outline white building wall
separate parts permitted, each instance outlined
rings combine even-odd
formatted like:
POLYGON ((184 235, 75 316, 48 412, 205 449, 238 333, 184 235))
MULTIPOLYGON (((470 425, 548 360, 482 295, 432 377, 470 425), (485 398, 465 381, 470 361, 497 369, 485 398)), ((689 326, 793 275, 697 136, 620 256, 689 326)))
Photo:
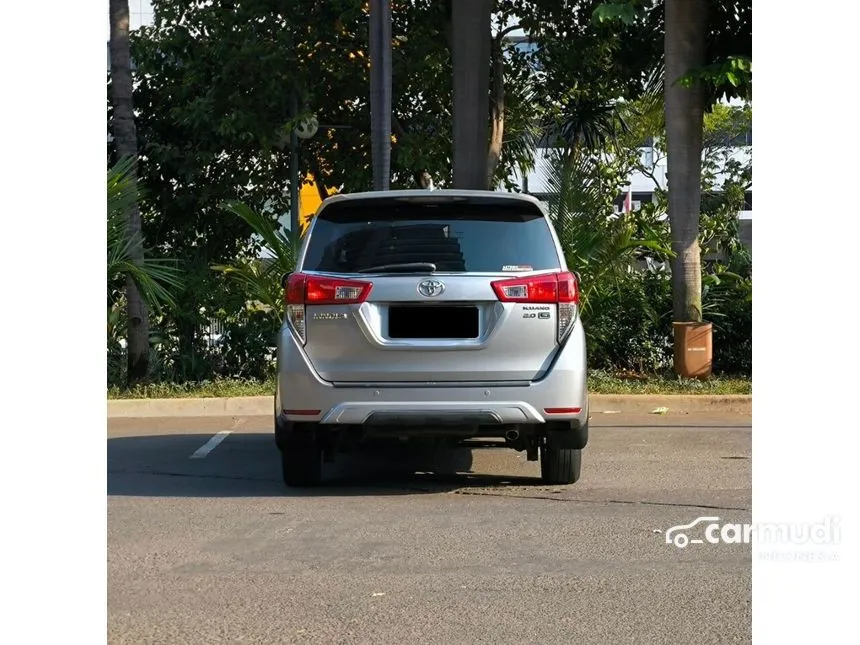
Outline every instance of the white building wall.
MULTIPOLYGON (((643 163, 651 165, 651 177, 637 171, 632 173, 628 179, 631 192, 636 193, 645 193, 654 192, 655 188, 666 189, 667 185, 667 164, 665 155, 658 154, 651 148, 641 148, 643 163)), ((512 179, 522 191, 527 187, 528 192, 534 194, 544 194, 550 192, 547 183, 547 177, 550 171, 552 157, 550 149, 539 149, 536 155, 534 168, 525 177, 525 184, 518 171, 514 171, 512 179)), ((752 146, 732 148, 731 157, 744 162, 750 161, 752 156, 752 146)), ((743 211, 745 219, 751 219, 751 211, 743 211)), ((717 181, 721 181, 722 177, 718 176, 717 181)))
MULTIPOLYGON (((154 20, 154 11, 152 5, 151 0, 128 0, 129 8, 129 14, 130 30, 135 30, 142 26, 147 26, 153 24, 154 20)), ((106 24, 106 32, 105 37, 108 42, 110 37, 109 20, 109 6, 105 13, 109 21, 106 24)))
MULTIPOLYGON (((148 26, 154 24, 154 11, 152 7, 151 0, 129 0, 129 29, 133 31, 143 26, 148 26)), ((106 68, 109 73, 110 69, 110 28, 109 7, 107 13, 105 40, 107 44, 107 59, 106 68)))

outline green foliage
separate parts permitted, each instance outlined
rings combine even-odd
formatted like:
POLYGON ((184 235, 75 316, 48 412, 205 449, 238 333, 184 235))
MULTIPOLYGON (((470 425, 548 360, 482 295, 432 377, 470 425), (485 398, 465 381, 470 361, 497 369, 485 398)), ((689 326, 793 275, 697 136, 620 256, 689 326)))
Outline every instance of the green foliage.
POLYGON ((735 373, 751 374, 752 368, 752 279, 721 267, 703 277, 703 307, 706 317, 714 323, 714 369, 718 371, 731 371, 735 373))
MULTIPOLYGON (((590 297, 589 308, 583 315, 588 343, 590 368, 641 374, 662 373, 671 368, 673 351, 671 318, 672 304, 671 277, 667 266, 650 259, 631 267, 606 287, 594 290, 590 297)), ((751 337, 752 305, 751 259, 748 252, 737 241, 737 230, 726 227, 714 242, 720 248, 737 250, 725 252, 729 260, 707 262, 703 270, 703 317, 714 324, 714 373, 750 374, 752 367, 751 337)))
MULTIPOLYGON (((366 1, 336 0, 331 2, 255 0, 239 3, 189 3, 178 0, 154 0, 155 24, 132 34, 141 157, 138 172, 147 189, 140 200, 149 267, 172 267, 163 257, 182 257, 182 282, 157 281, 147 287, 152 300, 153 377, 158 380, 194 383, 219 378, 264 379, 272 373, 271 341, 283 314, 281 275, 293 268, 298 241, 277 222, 288 212, 289 151, 286 144, 294 120, 312 112, 322 125, 315 137, 301 143, 299 171, 303 179, 312 173, 321 185, 352 192, 371 186, 366 1), (299 95, 300 115, 290 113, 291 92, 299 95)), ((608 217, 631 169, 643 169, 636 147, 650 137, 660 142, 663 132, 662 87, 662 6, 657 2, 634 0, 631 13, 618 0, 603 20, 599 0, 496 0, 494 36, 514 17, 537 45, 533 51, 504 46, 505 137, 495 182, 512 190, 511 170, 527 171, 533 164, 535 144, 541 139, 558 147, 558 197, 550 207, 571 267, 581 273, 592 365, 653 372, 666 364, 668 280, 662 265, 670 254, 662 201, 632 215, 608 217)), ((406 0, 394 4, 392 188, 414 187, 416 175, 427 170, 440 188, 450 183, 451 131, 450 1, 406 0)), ((751 278, 739 264, 736 223, 729 215, 751 180, 751 171, 724 155, 723 136, 744 119, 714 110, 710 166, 707 162, 702 231, 709 256, 708 275, 704 302, 723 336, 740 349, 729 357, 729 369, 745 360, 743 324, 749 306, 732 294, 751 287, 751 278)), ((122 284, 109 265, 109 330, 123 328, 122 284)), ((111 381, 118 384, 122 369, 120 334, 111 336, 111 381)))
MULTIPOLYGON (((682 379, 670 375, 662 376, 626 375, 598 370, 589 373, 589 392, 596 394, 645 394, 664 395, 668 394, 735 395, 751 395, 752 385, 750 379, 740 378, 715 377, 706 381, 695 379, 682 379)), ((107 393, 108 399, 149 399, 258 396, 272 396, 276 386, 275 379, 239 379, 220 378, 201 382, 171 383, 156 383, 129 388, 110 387, 107 393)))
POLYGON ((610 289, 603 289, 594 300, 590 314, 583 317, 588 343, 589 366, 593 368, 642 374, 658 373, 668 370, 672 364, 672 328, 670 318, 667 314, 672 306, 670 277, 668 271, 655 268, 647 268, 638 270, 630 269, 627 275, 610 289))
POLYGON ((703 252, 703 281, 702 300, 704 318, 713 322, 715 347, 720 349, 714 355, 715 369, 751 373, 752 365, 752 253, 740 243, 737 213, 743 205, 745 191, 749 186, 751 164, 728 163, 718 191, 703 195, 703 209, 700 219, 700 235, 703 252))
POLYGON ((723 94, 734 94, 738 96, 749 97, 752 92, 752 62, 750 56, 729 56, 719 61, 708 65, 699 69, 693 70, 678 81, 682 86, 689 87, 697 83, 702 83, 709 87, 720 88, 732 87, 730 91, 723 90, 723 94))
POLYGON ((110 387, 107 393, 108 399, 152 399, 175 398, 230 397, 255 396, 271 396, 276 388, 275 380, 217 378, 217 379, 196 382, 174 383, 169 382, 153 383, 130 388, 110 387))
MULTIPOLYGON (((707 5, 706 47, 705 58, 707 62, 702 68, 690 70, 679 82, 687 86, 701 81, 706 89, 709 105, 716 103, 719 99, 739 98, 752 99, 752 9, 750 0, 708 0, 707 5)), ((662 46, 665 29, 663 3, 658 0, 603 0, 597 3, 590 15, 595 24, 619 30, 634 30, 648 34, 662 46)), ((661 52, 656 58, 644 57, 650 62, 663 57, 661 52)))
POLYGON ((750 104, 738 105, 728 105, 724 103, 715 103, 703 118, 703 150, 705 154, 720 152, 728 152, 739 137, 743 137, 752 129, 752 108, 750 104))
POLYGON ((610 143, 627 131, 622 111, 618 109, 620 99, 632 100, 641 95, 643 88, 642 79, 661 57, 662 43, 654 34, 657 23, 656 10, 645 7, 630 25, 601 24, 592 19, 592 14, 602 4, 596 0, 581 2, 550 0, 510 0, 501 4, 520 19, 520 24, 537 46, 530 60, 539 69, 537 80, 540 90, 540 110, 536 114, 546 131, 550 143, 570 149, 582 146, 592 148, 610 143))
POLYGON ((214 265, 213 269, 222 274, 248 298, 245 307, 231 316, 223 317, 224 331, 221 340, 222 351, 220 373, 252 378, 273 373, 273 362, 270 355, 283 315, 283 292, 282 279, 284 275, 294 270, 300 245, 300 239, 277 226, 270 219, 240 202, 227 202, 224 208, 245 222, 260 239, 263 257, 245 258, 228 265, 214 265))
POLYGON ((174 304, 173 291, 182 286, 181 274, 175 260, 153 257, 145 251, 143 263, 135 263, 131 257, 134 247, 142 243, 141 238, 129 234, 127 230, 127 212, 141 199, 134 173, 134 159, 122 159, 107 172, 107 278, 109 307, 118 303, 122 298, 126 276, 130 277, 137 286, 145 302, 150 309, 159 311, 166 305, 174 304))
POLYGON ((243 203, 234 201, 225 204, 225 209, 244 221, 261 240, 261 247, 264 257, 245 258, 228 265, 214 265, 213 269, 222 273, 230 279, 237 282, 249 299, 251 305, 261 312, 267 314, 274 324, 278 325, 283 315, 283 298, 282 277, 294 269, 300 246, 300 238, 274 224, 271 219, 255 211, 243 203))
POLYGON ((274 334, 278 326, 273 312, 253 301, 240 281, 207 267, 206 273, 196 276, 200 283, 209 285, 199 301, 200 305, 197 311, 186 311, 164 319, 157 327, 161 334, 162 342, 156 346, 162 360, 157 373, 161 380, 176 382, 210 380, 214 378, 263 378, 274 370, 272 347, 274 334))
POLYGON ((752 395, 752 381, 746 378, 715 376, 707 380, 695 379, 684 379, 670 374, 653 376, 638 374, 620 374, 599 370, 592 370, 589 375, 589 391, 596 394, 639 395, 685 395, 696 394, 716 396, 752 395))
MULTIPOLYGON (((271 190, 287 182, 288 151, 283 148, 292 118, 288 99, 293 89, 299 93, 302 112, 314 112, 322 125, 316 136, 302 143, 301 175, 311 172, 326 185, 350 192, 371 186, 369 132, 367 10, 364 0, 329 2, 258 0, 240 3, 189 4, 178 0, 155 1, 156 25, 138 32, 134 45, 140 79, 141 111, 147 113, 140 130, 153 163, 168 166, 174 179, 209 167, 209 199, 197 195, 199 203, 211 205, 223 199, 242 199, 257 208, 268 199, 279 212, 285 211, 284 192, 271 190)), ((428 169, 439 186, 450 180, 451 130, 451 65, 447 34, 449 19, 443 3, 413 0, 395 5, 392 30, 393 110, 392 187, 414 187, 416 173, 428 169)), ((513 126, 509 140, 516 141, 517 124, 530 114, 533 106, 518 98, 528 74, 523 58, 506 56, 505 75, 514 81, 506 110, 513 126)), ((500 176, 507 177, 515 163, 529 163, 532 155, 513 149, 502 160, 500 176)))
POLYGON ((592 313, 595 303, 609 297, 627 277, 631 267, 650 260, 663 261, 669 257, 670 250, 665 229, 637 212, 612 215, 612 204, 626 181, 629 163, 619 156, 602 155, 598 153, 580 153, 568 158, 557 155, 546 182, 550 193, 549 212, 565 254, 568 265, 579 273, 583 315, 587 317, 592 313))
MULTIPOLYGON (((646 172, 636 150, 642 138, 654 137, 659 145, 663 129, 654 94, 646 91, 639 99, 624 106, 631 130, 602 152, 582 150, 569 157, 559 151, 548 181, 550 213, 570 267, 581 274, 582 313, 587 335, 590 367, 614 372, 663 373, 672 367, 672 288, 668 263, 671 257, 665 193, 656 190, 656 200, 629 214, 611 215, 614 199, 624 191, 631 168, 646 172)), ((740 374, 751 373, 751 256, 740 242, 737 216, 751 181, 751 159, 733 159, 731 143, 750 126, 751 109, 718 105, 705 121, 705 171, 703 175, 703 211, 700 218, 703 255, 703 306, 706 319, 714 323, 715 371, 740 374)))
POLYGON ((704 69, 698 71, 709 93, 710 103, 716 103, 718 99, 740 98, 750 100, 752 96, 752 0, 708 0, 708 28, 706 36, 706 64, 704 69))
POLYGON ((635 24, 637 13, 636 8, 633 3, 626 0, 614 0, 616 1, 602 3, 597 6, 592 13, 592 17, 598 24, 611 23, 617 21, 625 25, 631 25, 635 24))
POLYGON ((175 294, 183 287, 184 277, 180 266, 175 260, 157 257, 152 249, 144 249, 143 263, 132 261, 132 250, 143 241, 138 237, 130 235, 127 229, 127 212, 140 201, 141 193, 135 175, 135 160, 127 158, 119 161, 107 171, 107 321, 108 383, 125 383, 127 379, 127 362, 124 342, 127 329, 127 315, 125 294, 127 278, 133 280, 150 312, 150 317, 156 317, 175 304, 175 294))
POLYGON ((269 311, 262 311, 250 306, 232 315, 222 318, 223 332, 217 346, 215 372, 219 377, 244 378, 266 378, 273 377, 275 373, 274 349, 275 336, 280 324, 273 322, 273 317, 269 311))
POLYGON ((547 181, 550 193, 549 211, 570 268, 580 274, 581 310, 586 332, 590 366, 649 372, 665 369, 667 357, 671 355, 671 325, 661 318, 667 302, 671 308, 671 288, 667 274, 661 267, 671 254, 668 239, 668 228, 652 207, 612 216, 612 204, 626 182, 630 161, 623 156, 581 152, 569 158, 558 155, 547 181))
MULTIPOLYGON (((348 192, 371 187, 367 11, 365 0, 339 0, 331 2, 256 0, 239 3, 189 3, 178 0, 154 0, 155 22, 132 35, 132 54, 136 64, 135 100, 141 155, 139 173, 148 190, 141 207, 145 239, 159 254, 183 258, 187 278, 159 332, 172 343, 163 346, 165 371, 180 379, 199 379, 224 366, 223 348, 213 348, 200 337, 212 318, 236 320, 243 318, 248 300, 262 303, 273 320, 281 306, 270 263, 258 261, 263 242, 251 222, 222 207, 224 203, 242 203, 273 225, 289 211, 290 152, 286 143, 294 119, 314 112, 322 126, 316 135, 300 144, 299 171, 304 180, 312 173, 323 191, 330 186, 348 192), (298 93, 300 115, 291 114, 290 96, 298 93)), ((396 4, 393 13, 393 111, 392 188, 415 187, 417 174, 428 169, 438 187, 450 180, 451 134, 451 65, 447 37, 448 18, 444 4, 427 0, 412 0, 396 4)), ((506 139, 497 173, 500 181, 510 176, 513 167, 530 167, 533 157, 529 135, 533 122, 528 70, 524 58, 511 55, 505 59, 505 77, 511 79, 506 104, 506 139)))

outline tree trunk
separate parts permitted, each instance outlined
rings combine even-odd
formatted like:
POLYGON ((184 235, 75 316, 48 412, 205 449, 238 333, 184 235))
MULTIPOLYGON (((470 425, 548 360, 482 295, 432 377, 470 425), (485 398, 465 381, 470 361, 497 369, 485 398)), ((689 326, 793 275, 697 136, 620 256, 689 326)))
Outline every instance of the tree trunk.
MULTIPOLYGON (((113 111, 113 135, 118 159, 129 157, 136 159, 138 151, 134 119, 133 96, 129 35, 129 11, 128 0, 109 0, 110 18, 111 96, 113 111)), ((149 322, 147 308, 134 281, 126 277, 126 294, 128 309, 128 384, 132 385, 145 381, 149 374, 149 322)), ((132 261, 140 265, 144 260, 139 207, 135 203, 127 213, 127 234, 132 242, 130 252, 132 261)), ((136 181, 136 168, 132 174, 136 181)))
POLYGON ((491 189, 494 184, 494 177, 500 160, 503 142, 504 130, 505 109, 504 60, 502 51, 504 34, 500 33, 492 42, 491 56, 492 60, 492 94, 490 106, 491 120, 490 143, 487 164, 488 185, 491 189))
POLYGON ((492 0, 456 0, 452 5, 453 120, 453 184, 455 188, 483 190, 488 189, 487 166, 489 96, 490 36, 492 0))
MULTIPOLYGON (((300 195, 301 173, 299 166, 299 141, 295 126, 290 129, 290 173, 289 190, 290 212, 290 236, 298 236, 300 231, 300 195)), ((295 120, 298 116, 298 110, 299 99, 295 86, 290 93, 290 118, 295 120)))
POLYGON ((374 190, 388 190, 390 183, 392 76, 391 53, 391 15, 390 0, 370 0, 370 86, 372 163, 373 183, 374 190))
POLYGON ((673 311, 675 322, 702 322, 700 249, 698 240, 701 197, 701 166, 703 122, 705 97, 703 86, 699 82, 690 87, 683 87, 677 83, 679 78, 704 65, 706 33, 706 0, 665 0, 665 59, 666 63, 665 106, 667 141, 668 205, 674 256, 672 264, 673 311))

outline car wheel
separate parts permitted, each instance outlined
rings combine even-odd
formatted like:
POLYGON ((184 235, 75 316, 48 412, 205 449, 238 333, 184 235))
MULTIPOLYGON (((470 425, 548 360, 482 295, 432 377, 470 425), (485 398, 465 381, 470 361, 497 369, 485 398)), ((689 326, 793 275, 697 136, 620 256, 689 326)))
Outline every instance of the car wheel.
POLYGON ((277 415, 276 414, 274 422, 274 429, 275 443, 278 450, 282 452, 286 449, 288 432, 287 428, 282 425, 277 415))
POLYGON ((283 438, 281 452, 282 475, 284 483, 291 487, 307 487, 314 486, 320 483, 322 476, 322 448, 314 432, 310 431, 303 433, 293 433, 288 437, 283 438))
POLYGON ((563 448, 549 444, 541 446, 540 456, 541 476, 543 484, 572 484, 579 480, 581 471, 581 449, 563 448))

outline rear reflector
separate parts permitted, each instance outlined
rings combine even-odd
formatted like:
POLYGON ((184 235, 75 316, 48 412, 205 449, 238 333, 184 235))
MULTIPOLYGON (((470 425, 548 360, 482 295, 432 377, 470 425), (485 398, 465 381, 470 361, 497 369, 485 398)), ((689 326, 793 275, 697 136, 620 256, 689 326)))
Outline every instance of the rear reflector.
POLYGON ((569 408, 545 408, 544 412, 548 414, 576 414, 581 412, 581 407, 571 407, 569 408))
POLYGON ((286 312, 287 318, 294 331, 304 345, 306 340, 305 307, 303 304, 288 304, 286 307, 286 312))
POLYGON ((297 409, 283 409, 282 412, 286 415, 296 415, 315 416, 320 414, 321 410, 297 409))

